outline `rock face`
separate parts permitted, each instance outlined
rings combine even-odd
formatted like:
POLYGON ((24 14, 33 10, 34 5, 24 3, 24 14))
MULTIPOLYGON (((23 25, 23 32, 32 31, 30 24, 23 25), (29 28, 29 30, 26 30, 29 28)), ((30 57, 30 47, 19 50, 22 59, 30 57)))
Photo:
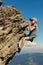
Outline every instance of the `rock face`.
POLYGON ((16 8, 12 6, 0 6, 0 65, 7 65, 8 62, 13 56, 17 51, 18 50, 17 46, 19 41, 22 36, 24 36, 25 30, 25 28, 29 25, 28 21, 27 23, 25 19, 21 17, 20 12, 16 10, 16 8))

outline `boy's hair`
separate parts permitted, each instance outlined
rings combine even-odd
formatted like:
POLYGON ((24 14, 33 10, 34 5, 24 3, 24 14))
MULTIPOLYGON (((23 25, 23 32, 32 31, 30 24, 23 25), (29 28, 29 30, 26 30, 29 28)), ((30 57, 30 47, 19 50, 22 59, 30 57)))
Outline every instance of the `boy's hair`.
POLYGON ((33 21, 34 19, 37 23, 37 18, 31 18, 28 20, 33 21))

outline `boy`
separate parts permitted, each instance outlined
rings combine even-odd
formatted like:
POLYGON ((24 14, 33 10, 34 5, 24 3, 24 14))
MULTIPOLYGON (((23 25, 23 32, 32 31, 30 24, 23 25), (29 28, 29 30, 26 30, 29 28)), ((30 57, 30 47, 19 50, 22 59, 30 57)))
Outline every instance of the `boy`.
POLYGON ((18 47, 18 52, 20 52, 20 51, 23 47, 25 43, 26 40, 28 40, 32 42, 34 39, 35 38, 37 37, 37 19, 35 18, 30 18, 29 20, 31 21, 31 25, 28 27, 27 28, 30 32, 28 35, 28 36, 22 38, 22 42, 19 48, 18 47))

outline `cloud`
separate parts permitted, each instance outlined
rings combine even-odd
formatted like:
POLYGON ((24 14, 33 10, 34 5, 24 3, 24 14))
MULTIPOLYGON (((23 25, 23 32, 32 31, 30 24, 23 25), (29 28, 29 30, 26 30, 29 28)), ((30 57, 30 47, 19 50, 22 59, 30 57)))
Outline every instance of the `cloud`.
MULTIPOLYGON (((24 53, 43 53, 43 45, 37 43, 33 41, 34 42, 26 41, 24 46, 21 50, 21 53, 19 54, 24 53)), ((23 40, 20 40, 19 45, 20 47, 20 45, 22 41, 23 40)))
POLYGON ((21 53, 43 53, 43 45, 40 45, 34 42, 35 43, 31 43, 30 45, 30 43, 26 43, 22 49, 21 48, 21 53))

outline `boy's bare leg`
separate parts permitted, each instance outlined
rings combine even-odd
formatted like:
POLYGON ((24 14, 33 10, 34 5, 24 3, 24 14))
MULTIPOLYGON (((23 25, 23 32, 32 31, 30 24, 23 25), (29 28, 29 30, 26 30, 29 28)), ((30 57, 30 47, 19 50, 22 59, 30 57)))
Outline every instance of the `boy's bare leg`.
POLYGON ((29 37, 23 37, 22 42, 19 48, 23 48, 24 44, 25 44, 25 40, 29 40, 29 37))

